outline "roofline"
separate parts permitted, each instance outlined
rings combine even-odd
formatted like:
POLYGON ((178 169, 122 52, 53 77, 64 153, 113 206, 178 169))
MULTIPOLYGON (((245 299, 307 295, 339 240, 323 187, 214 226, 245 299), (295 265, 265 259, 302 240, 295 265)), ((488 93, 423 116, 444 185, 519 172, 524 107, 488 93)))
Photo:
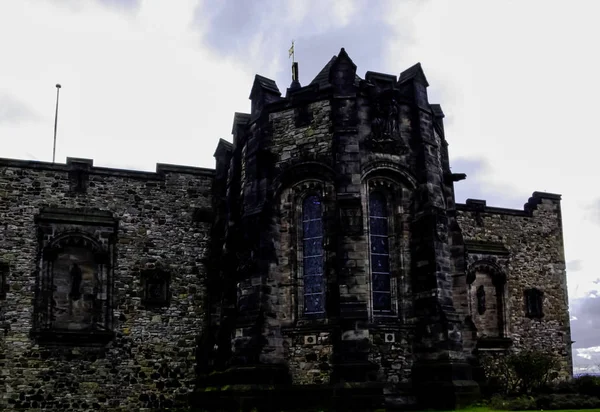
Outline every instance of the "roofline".
POLYGON ((78 165, 84 164, 87 166, 86 171, 91 174, 123 177, 153 179, 162 179, 165 173, 186 174, 209 177, 214 177, 215 173, 214 169, 182 165, 178 165, 162 163, 157 163, 155 172, 144 171, 93 166, 93 159, 67 158, 67 163, 55 163, 43 161, 0 158, 0 167, 27 169, 55 171, 60 172, 67 172, 74 169, 78 165))

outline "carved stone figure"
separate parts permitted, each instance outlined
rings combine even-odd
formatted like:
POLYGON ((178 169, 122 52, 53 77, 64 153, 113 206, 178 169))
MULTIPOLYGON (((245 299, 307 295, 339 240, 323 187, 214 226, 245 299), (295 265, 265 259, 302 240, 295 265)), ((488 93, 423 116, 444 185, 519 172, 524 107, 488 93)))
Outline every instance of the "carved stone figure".
POLYGON ((478 312, 481 316, 482 315, 484 314, 486 310, 485 291, 484 286, 480 285, 477 290, 476 294, 477 298, 477 304, 478 312))
POLYGON ((386 127, 385 132, 386 137, 391 137, 396 131, 397 133, 399 110, 396 102, 393 98, 388 107, 387 113, 386 124, 385 122, 386 127))
POLYGON ((394 98, 388 100, 386 99, 374 102, 372 108, 371 135, 365 140, 365 147, 372 151, 381 153, 398 154, 403 154, 407 152, 407 147, 400 138, 399 131, 399 107, 394 98))
POLYGON ((71 278, 71 290, 69 296, 72 300, 77 301, 81 296, 80 288, 82 280, 82 272, 77 264, 73 264, 70 272, 71 278))

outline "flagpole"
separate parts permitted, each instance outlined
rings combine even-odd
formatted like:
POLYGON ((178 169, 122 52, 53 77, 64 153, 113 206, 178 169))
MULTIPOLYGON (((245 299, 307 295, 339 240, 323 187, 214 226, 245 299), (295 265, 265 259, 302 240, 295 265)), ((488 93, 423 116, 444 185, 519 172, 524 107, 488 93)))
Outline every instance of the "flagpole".
POLYGON ((53 152, 52 163, 55 163, 56 140, 57 126, 58 109, 59 97, 59 91, 61 87, 61 85, 60 84, 56 84, 57 92, 56 101, 55 116, 54 131, 54 135, 53 152))

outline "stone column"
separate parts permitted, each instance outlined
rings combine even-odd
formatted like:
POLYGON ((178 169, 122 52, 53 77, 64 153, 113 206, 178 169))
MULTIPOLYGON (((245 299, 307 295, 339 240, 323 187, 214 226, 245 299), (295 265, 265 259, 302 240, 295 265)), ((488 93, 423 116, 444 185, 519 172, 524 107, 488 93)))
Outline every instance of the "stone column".
POLYGON ((332 111, 333 135, 336 171, 341 178, 337 183, 336 194, 338 205, 338 268, 340 333, 334 348, 334 370, 332 376, 333 381, 366 381, 370 371, 378 369, 376 365, 368 361, 369 344, 368 311, 368 300, 369 296, 367 266, 368 256, 366 247, 361 247, 364 243, 364 231, 362 220, 354 218, 362 215, 360 157, 357 128, 357 106, 356 67, 343 48, 331 68, 330 80, 334 88, 334 95, 332 101, 332 111))
POLYGON ((434 115, 427 99, 427 82, 419 63, 400 74, 399 85, 402 91, 414 101, 413 116, 414 146, 417 151, 417 187, 415 195, 415 211, 412 226, 412 274, 415 316, 417 320, 416 338, 414 348, 416 358, 412 372, 413 385, 419 402, 422 406, 454 407, 470 400, 477 394, 478 386, 472 379, 471 367, 465 360, 462 342, 461 323, 453 302, 453 262, 449 238, 455 217, 452 212, 453 205, 448 205, 450 188, 444 183, 444 175, 449 172, 447 163, 442 129, 434 130, 434 115))

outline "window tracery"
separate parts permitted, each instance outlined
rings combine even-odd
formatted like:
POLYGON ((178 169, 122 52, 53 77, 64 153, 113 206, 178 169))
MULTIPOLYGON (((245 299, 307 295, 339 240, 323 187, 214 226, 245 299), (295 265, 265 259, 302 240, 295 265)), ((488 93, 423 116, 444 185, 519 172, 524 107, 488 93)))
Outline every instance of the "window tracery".
POLYGON ((323 230, 323 214, 322 203, 320 197, 314 194, 306 197, 303 202, 302 207, 302 222, 303 280, 304 314, 308 314, 312 315, 324 313, 324 281, 323 277, 324 269, 323 230))
POLYGON ((391 286, 390 256, 389 245, 389 226, 388 205, 385 197, 380 191, 376 191, 369 194, 369 221, 370 251, 373 310, 378 312, 387 311, 391 311, 392 307, 391 286))

